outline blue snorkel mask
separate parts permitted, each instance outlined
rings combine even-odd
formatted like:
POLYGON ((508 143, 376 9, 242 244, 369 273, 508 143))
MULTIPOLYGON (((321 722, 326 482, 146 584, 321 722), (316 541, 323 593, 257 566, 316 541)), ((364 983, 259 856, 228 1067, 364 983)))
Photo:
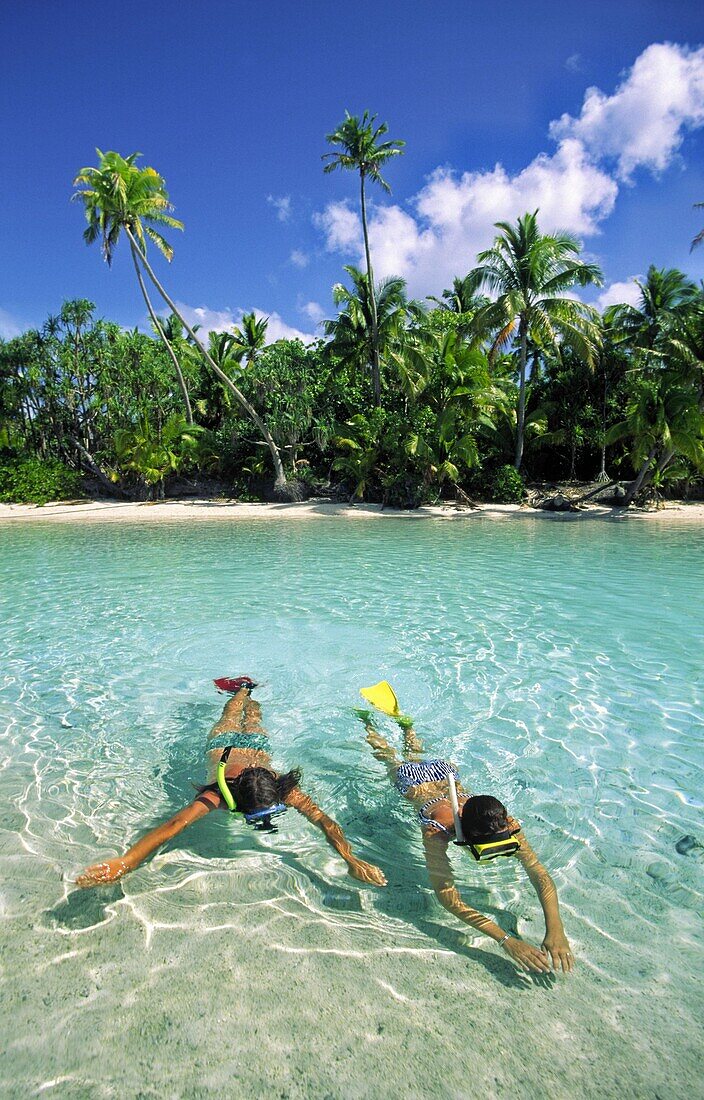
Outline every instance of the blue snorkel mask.
POLYGON ((272 824, 271 818, 285 813, 288 807, 283 803, 277 803, 265 808, 248 813, 239 810, 227 783, 225 775, 225 769, 232 747, 231 745, 224 750, 217 769, 217 785, 224 801, 230 813, 240 813, 244 818, 245 822, 260 831, 266 831, 273 832, 277 831, 276 826, 272 824))

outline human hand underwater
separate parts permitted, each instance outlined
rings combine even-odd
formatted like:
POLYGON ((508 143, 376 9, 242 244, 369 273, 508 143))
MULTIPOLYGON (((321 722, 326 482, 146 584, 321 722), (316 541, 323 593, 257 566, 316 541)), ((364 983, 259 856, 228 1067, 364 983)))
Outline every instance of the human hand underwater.
POLYGON ((501 946, 512 959, 525 971, 539 973, 550 973, 550 967, 545 953, 532 945, 514 937, 510 937, 501 946))
POLYGON ((574 960, 569 943, 563 931, 559 933, 547 933, 542 944, 542 950, 545 955, 549 954, 552 961, 552 969, 556 972, 560 966, 564 973, 571 973, 574 968, 574 960))
POLYGON ((110 883, 118 880, 128 872, 129 868, 123 858, 116 858, 105 862, 89 866, 80 874, 76 880, 77 885, 84 888, 110 883))
POLYGON ((374 865, 358 859, 354 858, 347 861, 350 874, 357 879, 363 882, 374 885, 381 886, 387 885, 387 880, 381 869, 374 865))

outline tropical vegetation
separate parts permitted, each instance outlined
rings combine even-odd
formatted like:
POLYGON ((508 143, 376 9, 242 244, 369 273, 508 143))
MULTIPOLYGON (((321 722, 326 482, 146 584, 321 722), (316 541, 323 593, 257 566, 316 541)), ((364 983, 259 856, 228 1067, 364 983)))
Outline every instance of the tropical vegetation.
POLYGON ((333 308, 316 341, 269 340, 267 318, 250 311, 226 332, 199 332, 177 308, 156 271, 147 246, 170 262, 174 252, 164 233, 180 230, 163 179, 153 168, 139 166, 139 154, 98 153, 98 165, 79 170, 74 193, 86 212, 85 242, 98 242, 109 265, 124 238, 148 320, 144 329, 127 330, 97 315, 92 301, 68 299, 41 327, 0 343, 0 499, 36 501, 89 492, 143 500, 181 492, 289 500, 316 493, 410 507, 435 499, 521 501, 527 483, 622 483, 625 503, 672 494, 702 494, 704 466, 704 291, 680 271, 651 268, 637 287, 637 300, 598 312, 578 295, 601 282, 601 273, 571 234, 541 232, 539 210, 497 225, 494 243, 477 257, 457 256, 457 277, 441 295, 412 301, 402 277, 375 280, 369 246, 365 184, 368 180, 389 189, 380 171, 404 146, 384 138, 388 128, 368 114, 347 117, 330 135, 325 170, 352 169, 359 175, 365 271, 349 265, 332 291, 333 308))

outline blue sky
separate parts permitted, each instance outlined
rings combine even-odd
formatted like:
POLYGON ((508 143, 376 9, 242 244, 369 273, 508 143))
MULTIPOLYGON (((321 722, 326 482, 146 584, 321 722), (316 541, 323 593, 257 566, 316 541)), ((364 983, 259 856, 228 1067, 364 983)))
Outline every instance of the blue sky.
POLYGON ((393 195, 374 194, 372 237, 376 274, 402 273, 416 297, 438 292, 473 265, 477 248, 490 244, 492 222, 540 206, 543 225, 574 230, 604 269, 609 297, 630 293, 619 287, 650 264, 679 266, 697 278, 704 276, 704 247, 690 256, 689 242, 704 224, 704 212, 691 209, 704 193, 704 20, 694 2, 480 2, 331 4, 328 0, 263 3, 91 3, 26 0, 3 8, 2 161, 3 199, 0 214, 0 336, 40 323, 67 298, 84 296, 96 301, 99 313, 128 326, 145 322, 128 256, 120 248, 111 271, 82 241, 82 212, 69 198, 76 169, 95 162, 94 147, 138 152, 163 175, 186 232, 174 235, 175 260, 158 265, 174 297, 209 327, 223 327, 251 307, 271 315, 274 337, 292 330, 312 333, 320 316, 332 314, 331 285, 343 276, 342 264, 360 260, 356 178, 347 174, 322 175, 323 138, 345 114, 370 109, 389 123, 390 135, 406 140, 406 152, 387 169, 393 195))

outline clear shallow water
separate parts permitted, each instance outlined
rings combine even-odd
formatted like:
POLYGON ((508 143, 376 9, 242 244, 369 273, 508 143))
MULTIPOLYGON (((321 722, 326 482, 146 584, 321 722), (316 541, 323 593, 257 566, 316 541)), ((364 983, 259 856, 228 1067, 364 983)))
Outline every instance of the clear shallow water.
MULTIPOLYGON (((5 933, 4 985, 9 1037, 0 1083, 5 1095, 208 1096, 226 1087, 236 1094, 358 1096, 464 1093, 468 1074, 484 1096, 698 1096, 704 848, 675 849, 685 835, 704 845, 702 711, 704 537, 694 525, 474 519, 288 522, 0 527, 0 637, 4 659, 0 688, 0 911, 5 933), (432 753, 456 760, 468 785, 503 797, 555 878, 580 973, 553 984, 519 979, 497 950, 442 911, 427 888, 418 828, 407 805, 392 791, 350 711, 360 686, 384 677, 392 682, 432 753), (340 822, 361 856, 382 865, 390 882, 385 891, 358 888, 322 837, 296 814, 287 814, 276 837, 260 837, 212 814, 115 887, 76 893, 69 879, 90 861, 115 853, 193 797, 191 781, 201 781, 203 742, 223 703, 209 684, 213 676, 244 672, 264 681, 258 692, 278 766, 302 765, 306 790, 340 822)), ((467 901, 537 943, 542 937, 540 906, 520 870, 512 865, 479 870, 455 855, 456 877, 467 901)))

